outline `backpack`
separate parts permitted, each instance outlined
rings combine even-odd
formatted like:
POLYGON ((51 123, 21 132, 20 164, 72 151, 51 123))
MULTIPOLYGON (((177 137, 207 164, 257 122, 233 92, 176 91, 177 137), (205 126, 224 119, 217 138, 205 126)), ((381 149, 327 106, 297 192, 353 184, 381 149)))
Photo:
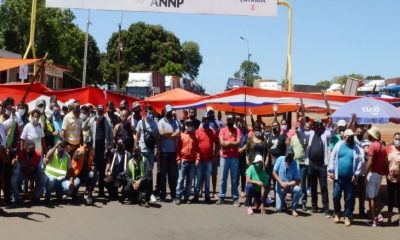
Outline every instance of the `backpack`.
POLYGON ((144 135, 144 142, 147 148, 150 149, 154 149, 156 142, 154 135, 152 132, 153 131, 148 131, 145 124, 144 119, 142 120, 142 124, 144 135))

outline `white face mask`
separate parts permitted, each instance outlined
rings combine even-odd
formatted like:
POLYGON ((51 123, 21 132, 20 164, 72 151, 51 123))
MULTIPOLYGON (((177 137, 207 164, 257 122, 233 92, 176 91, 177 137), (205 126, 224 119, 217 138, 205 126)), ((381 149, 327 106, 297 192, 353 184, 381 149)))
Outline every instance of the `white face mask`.
POLYGON ((23 116, 25 113, 25 109, 18 109, 18 112, 20 116, 23 116))
POLYGON ((81 113, 80 116, 81 119, 84 120, 87 118, 87 115, 83 113, 81 113))
POLYGON ((281 125, 281 130, 286 131, 287 129, 287 125, 281 125))
POLYGON ((11 110, 7 109, 6 108, 5 113, 8 117, 9 116, 11 115, 11 110))
POLYGON ((36 108, 42 113, 44 112, 44 107, 42 107, 38 108, 40 107, 36 108))
POLYGON ((400 147, 400 140, 394 140, 394 145, 396 148, 400 147))

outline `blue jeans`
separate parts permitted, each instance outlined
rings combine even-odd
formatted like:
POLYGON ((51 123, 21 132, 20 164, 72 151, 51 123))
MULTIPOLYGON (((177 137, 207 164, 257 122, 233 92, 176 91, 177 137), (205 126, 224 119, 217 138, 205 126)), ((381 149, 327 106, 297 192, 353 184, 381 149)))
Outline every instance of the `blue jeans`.
POLYGON ((245 188, 246 196, 246 205, 249 207, 251 207, 253 202, 253 197, 257 204, 261 204, 262 202, 262 197, 265 197, 263 196, 262 195, 262 191, 265 196, 265 190, 264 192, 261 188, 259 191, 255 191, 255 184, 249 183, 247 183, 245 188))
POLYGON ((69 192, 69 188, 70 182, 64 178, 58 179, 54 178, 53 176, 45 175, 46 176, 45 181, 45 185, 46 191, 45 195, 46 199, 49 199, 51 195, 51 193, 55 191, 56 193, 57 198, 60 199, 64 196, 62 195, 67 195, 69 192))
POLYGON ((354 209, 354 187, 352 182, 351 181, 352 177, 340 177, 339 175, 338 180, 334 181, 333 195, 333 199, 334 207, 335 214, 340 214, 341 210, 341 206, 340 202, 342 195, 342 191, 344 191, 344 200, 345 204, 344 213, 345 217, 352 217, 354 209))
POLYGON ((146 152, 143 152, 141 153, 143 158, 145 171, 147 172, 148 171, 153 172, 154 163, 155 159, 155 155, 154 151, 150 151, 146 152))
POLYGON ((188 199, 191 193, 192 182, 194 177, 195 169, 195 162, 193 161, 182 161, 178 166, 179 170, 179 174, 178 181, 176 189, 176 198, 181 199, 183 195, 184 199, 188 199))
POLYGON ((238 182, 237 184, 238 178, 237 178, 239 167, 239 159, 237 158, 225 158, 221 157, 220 159, 220 163, 222 171, 222 173, 220 185, 220 192, 219 196, 222 200, 226 197, 227 183, 227 178, 230 170, 231 187, 231 192, 233 201, 238 200, 239 195, 238 190, 238 182))
POLYGON ((92 171, 85 175, 80 174, 80 175, 74 178, 74 190, 73 194, 76 194, 82 184, 86 184, 86 190, 88 193, 92 193, 92 191, 93 191, 97 181, 97 175, 92 171))
POLYGON ((201 185, 204 180, 205 195, 205 199, 209 199, 210 189, 210 178, 212 173, 213 161, 199 161, 199 163, 197 167, 197 175, 195 181, 195 197, 199 198, 198 197, 200 192, 201 185))
POLYGON ((286 203, 285 199, 287 194, 290 193, 292 194, 291 203, 291 210, 296 210, 297 208, 298 202, 301 196, 301 191, 302 191, 300 186, 293 186, 295 187, 285 189, 281 189, 281 187, 276 187, 276 210, 279 212, 283 210, 283 207, 286 203))
POLYGON ((300 199, 303 206, 306 206, 307 200, 307 186, 308 170, 307 166, 303 164, 299 164, 299 175, 301 179, 301 195, 300 199))
MULTIPOLYGON (((21 167, 19 162, 17 162, 15 167, 12 170, 11 183, 11 187, 15 200, 20 200, 20 198, 19 185, 20 181, 28 181, 31 176, 22 176, 21 173, 21 167)), ((38 172, 38 168, 33 174, 32 172, 32 176, 34 176, 35 182, 35 191, 34 195, 35 199, 39 199, 41 188, 39 187, 40 175, 38 172)), ((24 184, 24 190, 25 192, 29 189, 27 189, 27 185, 25 186, 24 184)))

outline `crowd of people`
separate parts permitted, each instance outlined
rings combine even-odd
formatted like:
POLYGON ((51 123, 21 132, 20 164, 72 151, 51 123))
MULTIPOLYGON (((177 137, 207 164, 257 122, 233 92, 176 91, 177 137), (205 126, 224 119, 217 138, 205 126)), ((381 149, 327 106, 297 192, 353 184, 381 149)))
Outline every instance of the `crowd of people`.
POLYGON ((1 102, 0 121, 0 154, 1 186, 5 203, 17 207, 28 197, 33 204, 45 204, 68 197, 73 201, 80 201, 83 196, 86 204, 91 205, 100 197, 113 201, 137 203, 150 208, 154 202, 167 202, 167 192, 176 205, 198 202, 203 199, 206 204, 215 203, 219 205, 230 203, 237 207, 245 204, 248 216, 258 212, 265 214, 266 208, 274 206, 277 212, 288 212, 295 217, 299 216, 298 209, 306 213, 321 213, 326 217, 333 217, 336 224, 344 218, 344 224, 349 227, 353 218, 356 197, 358 197, 358 215, 362 218, 369 218, 368 225, 376 226, 383 221, 380 185, 385 176, 387 183, 388 214, 387 221, 391 224, 395 206, 400 207, 400 133, 394 133, 392 143, 383 142, 378 127, 367 125, 357 125, 355 114, 348 124, 343 119, 334 125, 329 117, 323 121, 317 118, 311 119, 298 113, 295 125, 292 129, 285 118, 279 121, 276 116, 271 124, 266 124, 260 115, 247 126, 244 116, 228 114, 224 123, 221 112, 216 113, 209 107, 202 117, 198 118, 196 108, 185 110, 179 118, 171 105, 166 105, 162 113, 158 115, 151 106, 142 107, 138 102, 129 107, 127 100, 121 101, 118 109, 111 100, 104 106, 81 105, 72 99, 63 108, 58 105, 57 97, 52 96, 49 104, 42 100, 38 100, 34 109, 29 109, 26 103, 15 104, 11 96, 1 102), (329 181, 333 184, 332 198, 334 209, 330 211, 328 188, 329 181), (228 175, 231 188, 231 202, 227 197, 228 175), (322 199, 322 209, 318 205, 318 184, 322 199), (369 204, 368 216, 365 207, 366 199, 369 204), (311 205, 307 204, 309 191, 311 196, 311 205), (153 185, 153 172, 156 168, 156 178, 153 185), (216 192, 219 172, 219 193, 216 192), (344 205, 341 210, 342 192, 344 205), (81 185, 86 187, 84 191, 80 190, 81 185))

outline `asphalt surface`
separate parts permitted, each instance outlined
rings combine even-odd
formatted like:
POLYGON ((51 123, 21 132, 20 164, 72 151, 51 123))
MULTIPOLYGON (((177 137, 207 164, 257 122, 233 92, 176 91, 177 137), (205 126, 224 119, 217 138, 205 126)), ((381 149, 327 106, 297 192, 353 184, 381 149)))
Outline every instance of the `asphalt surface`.
MULTIPOLYGON (((183 204, 178 206, 170 202, 160 203, 148 209, 139 205, 121 204, 117 202, 108 202, 104 199, 98 199, 94 206, 72 205, 70 199, 65 199, 59 204, 52 203, 45 206, 31 206, 27 204, 17 208, 4 208, 4 212, 0 217, 0 239, 28 239, 32 240, 39 239, 85 239, 89 240, 110 239, 174 239, 178 240, 197 239, 272 239, 276 240, 301 239, 378 239, 398 239, 400 232, 397 217, 394 217, 396 226, 388 226, 372 228, 366 225, 366 220, 354 219, 352 227, 345 227, 343 223, 334 225, 332 218, 326 218, 320 213, 315 214, 299 212, 300 216, 296 218, 286 213, 276 213, 273 208, 268 208, 266 216, 258 213, 248 217, 245 206, 235 207, 229 202, 221 207, 214 204, 208 205, 201 202, 196 204, 183 204)), ((245 199, 241 199, 242 204, 245 199)))

